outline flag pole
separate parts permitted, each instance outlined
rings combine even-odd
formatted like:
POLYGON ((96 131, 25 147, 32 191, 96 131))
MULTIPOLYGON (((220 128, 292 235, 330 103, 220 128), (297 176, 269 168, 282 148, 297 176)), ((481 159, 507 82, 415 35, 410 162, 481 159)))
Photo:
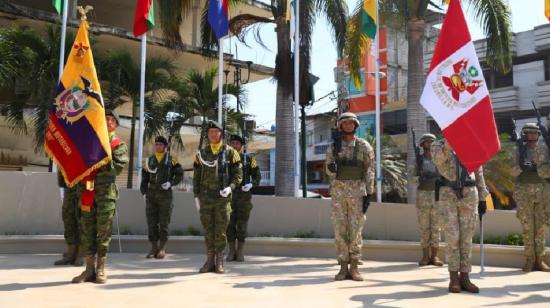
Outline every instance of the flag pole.
POLYGON ((141 182, 142 171, 143 165, 143 153, 144 125, 144 106, 145 84, 146 60, 147 31, 141 35, 141 52, 140 75, 140 90, 139 113, 139 117, 138 140, 138 151, 137 174, 137 182, 139 186, 141 182))
MULTIPOLYGON (((60 50, 59 64, 58 73, 58 83, 62 82, 61 81, 62 76, 64 67, 65 57, 65 48, 66 34, 68 14, 68 0, 64 0, 63 4, 62 21, 61 33, 60 50)), ((52 173, 57 173, 58 169, 56 164, 52 162, 52 173)))
POLYGON ((219 125, 223 125, 222 122, 222 118, 223 110, 222 112, 223 105, 222 107, 223 93, 223 43, 224 39, 223 37, 219 39, 219 43, 218 50, 219 48, 218 79, 218 111, 217 120, 219 125))
POLYGON ((294 137, 295 141, 294 162, 294 192, 295 197, 299 197, 299 189, 300 163, 299 159, 300 155, 299 136, 299 122, 300 86, 299 74, 300 70, 300 38, 299 34, 300 26, 300 0, 294 0, 295 10, 295 22, 294 45, 295 49, 294 54, 294 137))
POLYGON ((380 72, 379 41, 380 43, 379 36, 380 28, 378 8, 378 1, 374 1, 376 2, 376 21, 378 24, 376 25, 375 48, 375 115, 375 119, 376 127, 375 131, 376 153, 376 189, 377 203, 381 203, 382 199, 382 188, 381 161, 381 138, 380 134, 381 126, 380 115, 381 111, 380 100, 380 72))
POLYGON ((480 275, 481 277, 484 273, 484 263, 485 259, 484 248, 484 224, 483 215, 480 215, 480 275))

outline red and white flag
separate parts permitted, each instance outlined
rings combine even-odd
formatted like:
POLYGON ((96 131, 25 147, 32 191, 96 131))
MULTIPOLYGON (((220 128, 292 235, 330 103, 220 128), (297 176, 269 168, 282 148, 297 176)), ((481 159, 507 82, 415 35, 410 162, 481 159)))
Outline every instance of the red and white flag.
POLYGON ((494 118, 491 100, 467 25, 459 0, 452 0, 444 20, 420 102, 442 129, 443 135, 453 148, 464 167, 471 172, 475 170, 485 163, 500 150, 500 144, 494 118))

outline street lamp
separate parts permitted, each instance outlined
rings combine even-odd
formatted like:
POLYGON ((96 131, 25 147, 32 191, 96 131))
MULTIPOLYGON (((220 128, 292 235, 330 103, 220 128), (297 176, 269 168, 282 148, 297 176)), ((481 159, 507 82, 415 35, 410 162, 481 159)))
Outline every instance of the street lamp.
MULTIPOLYGON (((239 89, 241 85, 248 84, 250 80, 251 67, 253 63, 252 61, 246 61, 245 63, 247 71, 247 75, 246 79, 242 79, 242 73, 243 65, 238 62, 233 63, 232 60, 228 63, 234 67, 233 80, 232 84, 233 84, 239 89)), ((241 104, 239 95, 236 96, 237 102, 237 113, 240 113, 242 105, 241 104)), ((239 126, 243 135, 246 135, 245 130, 244 120, 239 126)), ((224 71, 226 78, 226 84, 228 84, 228 76, 230 72, 228 69, 224 71)), ((247 136, 242 136, 245 137, 247 136)))

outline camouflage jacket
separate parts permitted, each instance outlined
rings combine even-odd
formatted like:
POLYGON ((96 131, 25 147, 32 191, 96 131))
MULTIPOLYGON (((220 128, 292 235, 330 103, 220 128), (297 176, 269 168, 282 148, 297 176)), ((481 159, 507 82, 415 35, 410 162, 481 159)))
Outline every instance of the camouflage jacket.
POLYGON ((254 186, 258 186, 260 184, 261 176, 260 170, 257 164, 255 157, 249 154, 246 154, 246 158, 244 153, 240 153, 240 160, 242 165, 243 171, 243 178, 241 186, 250 183, 254 186), (245 174, 247 178, 244 178, 245 174), (246 160, 246 165, 244 164, 246 160))
POLYGON ((129 159, 127 146, 122 140, 113 133, 109 137, 111 147, 112 155, 112 160, 107 164, 98 169, 95 178, 96 184, 106 182, 110 182, 114 183, 116 178, 122 171, 124 167, 128 162, 129 159))
POLYGON ((372 195, 374 192, 374 179, 375 175, 374 168, 375 163, 374 158, 374 152, 372 146, 365 140, 361 138, 355 137, 355 139, 350 142, 342 141, 342 145, 340 151, 337 153, 337 157, 334 157, 333 152, 334 144, 330 145, 327 151, 325 163, 325 172, 332 180, 336 180, 336 173, 332 172, 327 168, 329 164, 339 159, 343 159, 352 160, 354 155, 355 147, 358 146, 357 159, 362 162, 363 174, 362 182, 364 182, 367 194, 372 195))
POLYGON ((193 181, 193 191, 196 197, 201 194, 217 193, 226 186, 230 186, 233 192, 237 186, 238 188, 242 181, 242 168, 239 153, 228 145, 223 145, 225 148, 225 161, 222 162, 223 147, 217 155, 213 153, 210 144, 203 149, 197 152, 193 168, 194 172, 193 181), (225 168, 224 175, 224 179, 221 178, 221 171, 222 164, 225 168))
MULTIPOLYGON (((537 145, 532 149, 528 147, 526 155, 526 161, 529 161, 537 166, 537 174, 541 183, 543 179, 550 178, 550 169, 549 154, 548 149, 544 143, 537 143, 537 145)), ((529 180, 522 176, 522 172, 521 168, 519 164, 519 149, 516 148, 516 150, 510 153, 510 162, 512 166, 512 175, 516 177, 516 182, 529 182, 529 180)))
POLYGON ((168 166, 166 163, 166 152, 162 157, 160 161, 158 161, 156 155, 151 155, 147 160, 146 158, 142 172, 142 181, 140 185, 140 190, 142 194, 146 194, 148 191, 155 190, 163 190, 161 185, 167 182, 170 182, 171 186, 175 186, 179 184, 183 177, 183 170, 181 166, 174 157, 170 156, 168 158, 168 166))

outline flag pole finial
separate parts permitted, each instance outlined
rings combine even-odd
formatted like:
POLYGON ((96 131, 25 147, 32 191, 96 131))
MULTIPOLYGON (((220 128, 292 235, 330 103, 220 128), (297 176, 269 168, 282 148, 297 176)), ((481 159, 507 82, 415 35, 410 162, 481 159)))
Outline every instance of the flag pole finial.
POLYGON ((93 10, 93 7, 90 5, 86 5, 85 7, 83 6, 77 6, 77 9, 81 16, 81 20, 87 20, 87 16, 86 16, 89 11, 93 10))

